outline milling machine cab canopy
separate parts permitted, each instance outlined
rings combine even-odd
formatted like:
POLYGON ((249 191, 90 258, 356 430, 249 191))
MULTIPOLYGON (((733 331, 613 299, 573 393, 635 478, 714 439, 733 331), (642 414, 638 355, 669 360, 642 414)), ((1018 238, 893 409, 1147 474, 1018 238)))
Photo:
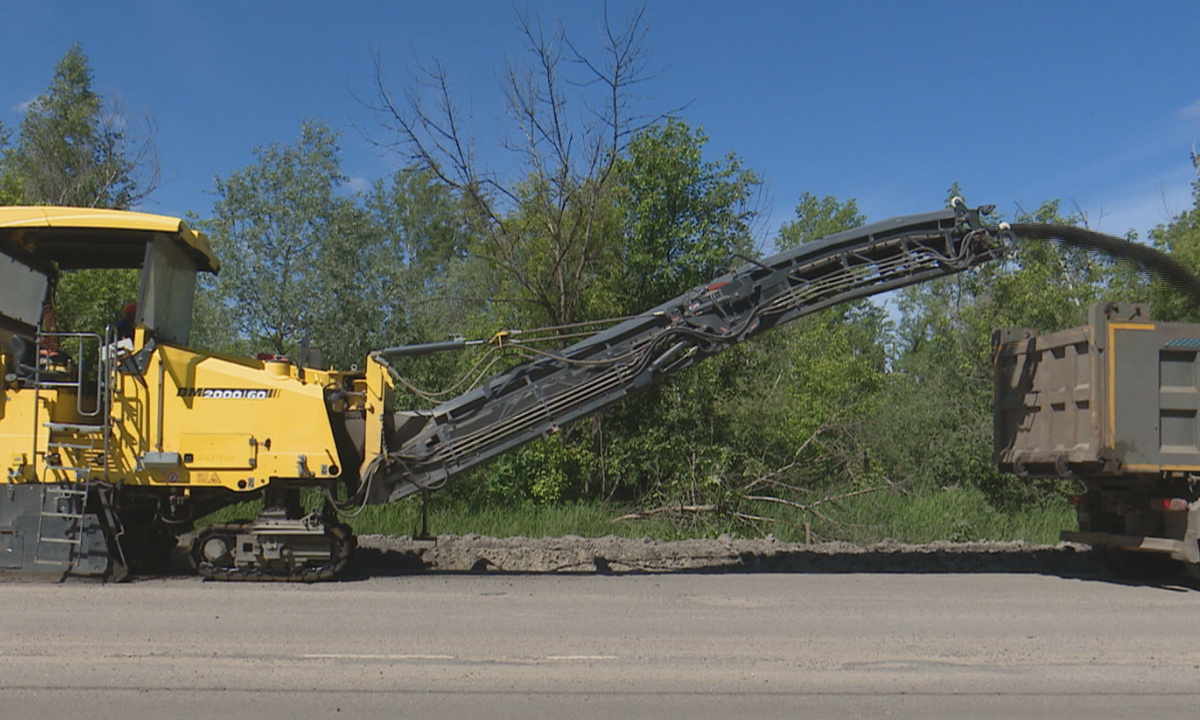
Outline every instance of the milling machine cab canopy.
POLYGON ((85 208, 12 206, 0 208, 0 341, 14 334, 32 336, 39 328, 45 307, 52 301, 54 283, 60 271, 84 269, 142 268, 135 322, 165 342, 186 345, 189 340, 196 276, 199 271, 217 273, 220 267, 206 237, 176 218, 133 212, 85 208))

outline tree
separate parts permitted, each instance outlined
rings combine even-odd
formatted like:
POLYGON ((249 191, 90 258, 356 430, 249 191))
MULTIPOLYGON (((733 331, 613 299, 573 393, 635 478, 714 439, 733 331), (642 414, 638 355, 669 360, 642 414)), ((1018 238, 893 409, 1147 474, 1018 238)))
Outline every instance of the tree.
MULTIPOLYGON (((614 297, 615 288, 637 287, 637 278, 611 282, 624 252, 619 198, 622 162, 635 135, 661 117, 639 117, 635 112, 635 87, 647 79, 642 9, 635 9, 619 28, 605 15, 599 56, 587 56, 572 43, 561 24, 545 25, 537 16, 521 16, 520 27, 528 46, 527 63, 507 61, 501 75, 512 132, 504 146, 516 160, 517 170, 504 178, 484 171, 477 157, 466 119, 454 99, 448 74, 439 62, 421 68, 399 99, 388 88, 377 60, 375 100, 370 103, 388 137, 382 143, 460 197, 476 235, 470 254, 486 262, 493 272, 474 274, 472 263, 463 263, 464 277, 474 277, 473 289, 486 291, 489 315, 525 326, 566 326, 627 310, 629 297, 614 297)), ((491 483, 548 501, 596 488, 583 468, 597 467, 589 459, 601 445, 601 420, 595 420, 592 433, 564 432, 551 442, 522 449, 509 461, 489 468, 491 483), (524 471, 526 453, 540 454, 536 464, 548 470, 531 480, 524 471), (553 472, 554 468, 576 467, 573 473, 553 472), (561 481, 570 475, 570 488, 561 481)))
POLYGON ((509 281, 510 293, 500 300, 520 302, 537 312, 536 321, 556 326, 576 322, 611 233, 611 195, 617 162, 635 131, 654 122, 635 116, 633 88, 646 79, 643 10, 634 10, 622 27, 616 27, 604 16, 601 57, 589 57, 578 50, 559 23, 547 27, 538 16, 521 16, 520 28, 528 45, 529 63, 507 62, 501 74, 507 109, 515 127, 507 143, 520 169, 506 180, 481 170, 463 113, 453 99, 448 71, 438 62, 420 69, 399 99, 388 89, 378 58, 375 100, 369 103, 388 137, 380 143, 431 175, 463 198, 481 235, 475 252, 498 268, 509 281))
POLYGON ((0 120, 0 205, 14 205, 21 202, 21 189, 17 175, 10 171, 6 160, 11 140, 11 133, 0 120))
POLYGON ((718 161, 704 161, 702 152, 709 139, 702 130, 692 130, 684 120, 673 118, 637 132, 616 165, 617 181, 614 197, 617 239, 612 247, 613 255, 598 286, 598 294, 609 296, 612 309, 600 309, 600 314, 622 315, 644 311, 712 279, 725 268, 734 254, 746 255, 753 250, 752 227, 758 213, 756 198, 762 182, 732 151, 718 161))
MULTIPOLYGON (((48 204, 127 209, 147 198, 157 188, 159 171, 154 122, 147 118, 139 131, 117 100, 106 102, 93 88, 93 72, 81 46, 75 44, 56 65, 51 85, 26 109, 14 144, 6 130, 0 126, 0 204, 48 204)), ((116 321, 121 306, 137 298, 138 272, 131 270, 85 270, 62 273, 54 290, 59 329, 97 332, 116 321)))
POLYGON ((128 209, 144 199, 158 186, 159 170, 154 123, 147 118, 140 133, 117 101, 107 102, 93 90, 93 74, 89 62, 80 45, 75 44, 56 65, 52 84, 27 109, 21 121, 17 143, 4 152, 4 187, 26 204, 47 204, 128 209))
MULTIPOLYGON (((493 298, 504 295, 490 266, 470 252, 477 245, 479 233, 460 195, 425 171, 412 167, 399 170, 390 178, 376 182, 365 200, 378 243, 368 250, 370 274, 362 279, 361 290, 380 311, 382 336, 389 345, 440 341, 452 336, 483 337, 516 324, 511 307, 499 308, 493 298)), ((407 380, 433 394, 457 385, 478 359, 471 353, 446 353, 394 361, 407 380)), ((405 404, 419 406, 435 400, 411 395, 405 404)), ((450 395, 436 395, 444 400, 450 395)))
POLYGON ((861 226, 866 220, 865 216, 859 212, 855 198, 842 203, 833 196, 827 196, 819 199, 814 195, 806 191, 801 195, 796 207, 796 219, 781 226, 776 247, 781 251, 813 241, 841 231, 861 226))
MULTIPOLYGON (((1150 233, 1150 239, 1156 248, 1169 254, 1194 272, 1200 272, 1200 177, 1193 184, 1193 207, 1175 217, 1168 223, 1157 226, 1150 233)), ((1197 321, 1197 313, 1179 293, 1163 283, 1155 283, 1152 287, 1152 308, 1156 319, 1175 321, 1197 321)), ((1200 160, 1193 149, 1191 159, 1196 170, 1200 175, 1200 160)))
MULTIPOLYGON (((757 215, 756 196, 761 181, 733 152, 714 162, 702 158, 707 137, 680 119, 670 119, 637 132, 616 166, 612 214, 615 236, 604 246, 605 258, 596 271, 596 281, 584 298, 585 317, 618 316, 643 312, 712 279, 726 267, 732 255, 752 252, 751 228, 757 215)), ((708 425, 705 416, 727 384, 705 384, 713 370, 702 366, 687 373, 699 378, 673 378, 597 417, 575 433, 564 433, 558 440, 575 448, 558 462, 592 470, 592 476, 575 477, 574 494, 618 492, 622 497, 659 495, 686 475, 685 468, 698 462, 692 454, 724 453, 728 450, 701 429, 708 425)))
MULTIPOLYGON (((828 310, 724 352, 684 374, 647 391, 647 396, 614 408, 606 425, 605 483, 619 491, 631 492, 656 514, 673 513, 684 522, 703 524, 710 532, 737 531, 798 533, 784 526, 801 526, 817 517, 817 507, 838 494, 865 492, 881 484, 869 471, 856 437, 862 418, 874 412, 874 398, 884 381, 883 311, 867 302, 828 310)), ((831 197, 819 202, 806 193, 798 207, 796 220, 783 227, 778 245, 809 241, 862 223, 853 200, 843 204, 831 197)))
MULTIPOLYGON (((754 202, 759 180, 734 153, 707 163, 702 156, 707 138, 681 120, 671 120, 638 132, 617 164, 608 215, 612 221, 591 286, 581 296, 581 317, 600 318, 644 311, 711 279, 723 269, 732 254, 752 251, 751 228, 757 209, 754 202)), ((697 448, 686 443, 696 427, 693 421, 725 386, 704 387, 703 382, 675 378, 547 441, 525 448, 490 466, 474 484, 458 483, 461 492, 477 500, 502 497, 547 500, 584 496, 607 497, 613 493, 624 499, 650 493, 679 476, 686 464, 667 462, 697 448), (688 427, 684 435, 665 436, 663 428, 688 427), (679 404, 679 383, 687 385, 690 396, 679 404)), ((503 318, 506 308, 492 305, 491 317, 503 318)), ((503 284, 503 273, 488 273, 503 284)))
POLYGON ((358 362, 375 341, 380 322, 377 306, 360 289, 371 273, 368 250, 378 242, 366 212, 342 192, 343 181, 337 134, 319 120, 303 121, 295 145, 274 144, 254 150, 257 162, 216 181, 214 216, 198 224, 207 231, 222 262, 222 273, 208 289, 196 327, 203 340, 216 346, 245 351, 264 351, 296 357, 308 347, 320 347, 334 363, 344 366, 358 362))
POLYGON ((372 250, 376 257, 372 265, 380 270, 363 282, 387 317, 391 335, 415 342, 425 342, 446 331, 448 319, 465 317, 470 304, 457 289, 458 266, 470 260, 469 252, 474 236, 459 199, 451 190, 420 169, 403 167, 387 181, 378 180, 366 198, 366 207, 379 231, 379 244, 372 250))
MULTIPOLYGON (((1020 240, 1009 258, 951 277, 907 288, 900 293, 901 322, 886 401, 889 406, 907 408, 902 418, 882 416, 870 425, 868 442, 877 448, 877 457, 887 472, 914 490, 965 485, 978 487, 994 506, 1007 511, 1045 502, 1052 496, 1049 486, 998 473, 992 458, 993 411, 992 394, 993 373, 991 335, 996 328, 1019 327, 1048 332, 1083 324, 1089 303, 1120 298, 1128 286, 1112 282, 1114 266, 1108 259, 1041 240, 1020 240)), ((1084 222, 1080 215, 1063 216, 1058 200, 1050 200, 1031 212, 1021 211, 1016 222, 1074 225, 1084 222)), ((951 195, 963 194, 953 187, 951 195)))

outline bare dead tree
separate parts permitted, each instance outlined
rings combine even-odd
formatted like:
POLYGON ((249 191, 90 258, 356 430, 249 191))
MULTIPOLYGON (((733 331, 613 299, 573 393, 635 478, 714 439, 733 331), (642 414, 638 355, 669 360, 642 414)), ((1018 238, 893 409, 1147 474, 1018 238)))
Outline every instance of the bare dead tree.
POLYGON ((637 116, 635 88, 649 79, 643 8, 638 8, 618 27, 605 12, 599 57, 590 57, 571 41, 560 22, 548 24, 535 14, 520 15, 518 25, 527 46, 523 61, 506 61, 500 77, 507 113, 514 127, 504 145, 517 159, 518 172, 504 178, 480 168, 469 118, 455 101, 446 67, 437 60, 419 65, 401 94, 394 94, 385 79, 382 58, 375 56, 374 99, 366 103, 383 127, 384 137, 371 140, 425 171, 466 199, 477 219, 485 244, 483 255, 509 277, 520 293, 542 310, 550 324, 575 323, 591 266, 602 258, 605 217, 611 206, 614 169, 633 134, 664 116, 637 116))

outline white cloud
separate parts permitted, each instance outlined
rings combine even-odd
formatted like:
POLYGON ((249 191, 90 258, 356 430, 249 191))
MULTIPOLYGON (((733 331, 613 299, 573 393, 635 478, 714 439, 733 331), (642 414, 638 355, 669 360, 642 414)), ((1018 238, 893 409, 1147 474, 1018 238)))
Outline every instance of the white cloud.
POLYGON ((1190 120, 1195 119, 1200 119, 1200 99, 1199 99, 1177 111, 1179 117, 1190 120))
POLYGON ((23 114, 36 102, 36 98, 34 99, 28 100, 17 104, 14 109, 17 114, 23 114))

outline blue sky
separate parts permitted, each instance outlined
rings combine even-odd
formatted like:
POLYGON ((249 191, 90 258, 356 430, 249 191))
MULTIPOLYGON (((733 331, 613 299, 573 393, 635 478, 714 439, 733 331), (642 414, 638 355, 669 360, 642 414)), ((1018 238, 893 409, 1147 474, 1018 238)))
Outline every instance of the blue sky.
MULTIPOLYGON (((684 105, 683 118, 708 132, 710 159, 734 151, 767 181, 760 241, 769 242, 802 192, 856 199, 871 220, 940 208, 950 184, 959 181, 972 203, 995 203, 1008 214, 1055 197, 1087 213, 1092 226, 1108 232, 1144 231, 1191 206, 1189 150, 1200 141, 1200 71, 1194 39, 1200 24, 1200 2, 860 2, 648 0, 646 17, 656 81, 643 88, 642 111, 657 112, 684 105)), ((440 59, 471 116, 481 152, 503 170, 505 156, 495 148, 506 127, 497 80, 501 62, 523 50, 512 3, 504 2, 183 2, 116 0, 99 2, 6 2, 5 42, 0 44, 0 119, 11 128, 19 124, 21 108, 48 87, 54 63, 77 41, 92 61, 97 91, 155 119, 164 180, 145 209, 166 214, 209 213, 213 180, 250 163, 254 146, 295 140, 301 118, 321 117, 343 132, 344 170, 360 184, 389 174, 399 161, 372 148, 357 128, 377 129, 371 116, 355 98, 372 92, 373 52, 378 52, 393 86, 399 91, 414 60, 440 59)), ((560 17, 574 39, 594 44, 604 7, 600 2, 533 1, 527 5, 546 18, 560 17)), ((609 14, 622 19, 631 3, 609 0, 609 14)))

